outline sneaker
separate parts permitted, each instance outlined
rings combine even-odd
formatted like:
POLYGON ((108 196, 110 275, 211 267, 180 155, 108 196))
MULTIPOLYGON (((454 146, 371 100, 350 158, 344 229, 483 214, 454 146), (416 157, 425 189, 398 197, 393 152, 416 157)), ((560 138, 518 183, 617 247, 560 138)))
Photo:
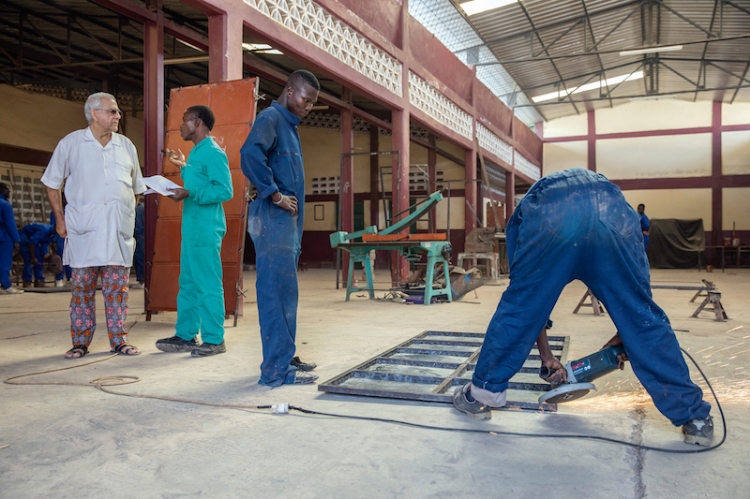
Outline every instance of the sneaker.
POLYGON ((694 419, 683 425, 682 429, 684 437, 684 441, 689 444, 693 444, 705 446, 709 446, 713 439, 713 421, 710 415, 707 419, 694 419))
POLYGON ((24 291, 15 287, 12 286, 6 289, 0 289, 0 294, 20 294, 24 293, 24 291))
POLYGON ((142 289, 144 288, 143 283, 139 282, 137 282, 129 286, 129 289, 133 289, 135 290, 142 289))
POLYGON ((467 392, 469 391, 470 383, 467 383, 466 385, 456 388, 453 395, 453 404, 456 409, 475 419, 491 419, 491 408, 483 404, 476 400, 470 401, 467 397, 467 392))
POLYGON ((318 365, 314 363, 308 363, 301 361, 299 357, 295 356, 292 361, 290 365, 297 368, 298 371, 308 372, 314 370, 318 365))
POLYGON ((64 281, 61 279, 57 280, 55 280, 55 287, 63 287, 64 285, 64 281))
POLYGON ((199 357, 212 356, 218 354, 225 353, 226 349, 225 342, 223 341, 219 344, 213 344, 204 342, 204 343, 191 351, 191 357, 199 357))
POLYGON ((295 378, 292 384, 297 384, 301 385, 306 384, 312 384, 318 379, 318 375, 304 374, 296 373, 295 378))
POLYGON ((187 341, 174 335, 173 337, 157 340, 155 345, 158 350, 165 352, 187 352, 192 350, 199 346, 195 338, 187 341))

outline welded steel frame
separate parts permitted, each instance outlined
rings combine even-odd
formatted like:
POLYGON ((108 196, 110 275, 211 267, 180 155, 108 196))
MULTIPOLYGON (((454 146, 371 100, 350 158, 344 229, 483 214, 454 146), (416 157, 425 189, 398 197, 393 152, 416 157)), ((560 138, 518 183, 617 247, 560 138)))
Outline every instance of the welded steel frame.
MULTIPOLYGON (((428 330, 393 347, 318 385, 318 390, 329 393, 432 402, 451 403, 453 388, 465 384, 471 380, 461 376, 474 369, 485 334, 469 332, 437 331, 428 330), (382 381, 438 385, 429 393, 419 393, 395 390, 348 387, 344 383, 353 378, 365 378, 382 381), (443 377, 376 372, 367 370, 379 364, 393 364, 418 367, 433 367, 453 370, 450 375, 443 377), (456 362, 434 362, 393 358, 396 353, 410 353, 426 355, 448 355, 463 358, 456 362), (450 346, 477 346, 474 351, 449 350, 450 346), (430 339, 430 336, 441 336, 456 337, 456 341, 430 339)), ((557 359, 563 364, 567 359, 570 337, 566 336, 549 336, 550 346, 557 359)), ((509 400, 504 408, 513 410, 520 409, 554 412, 558 409, 556 404, 542 404, 509 400)), ((550 385, 541 381, 537 383, 509 382, 509 390, 525 390, 543 392, 551 389, 550 385)), ((539 368, 523 367, 518 372, 522 374, 539 374, 539 368)), ((528 354, 527 360, 541 360, 539 355, 528 354)))

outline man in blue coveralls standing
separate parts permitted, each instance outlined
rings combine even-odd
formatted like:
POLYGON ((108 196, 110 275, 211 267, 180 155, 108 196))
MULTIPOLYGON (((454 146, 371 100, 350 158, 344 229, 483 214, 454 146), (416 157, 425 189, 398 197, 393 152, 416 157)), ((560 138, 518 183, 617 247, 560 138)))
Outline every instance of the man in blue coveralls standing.
POLYGON ((650 223, 649 219, 645 213, 645 204, 638 204, 637 211, 640 216, 640 225, 643 236, 644 251, 645 249, 646 251, 649 243, 650 223))
POLYGON ((281 96, 258 115, 247 139, 241 150, 241 168, 258 191, 258 196, 249 206, 248 231, 255 246, 257 275, 256 286, 263 354, 259 384, 274 387, 284 384, 307 384, 315 381, 318 376, 299 373, 316 368, 314 363, 305 363, 295 356, 296 318, 298 298, 297 268, 301 247, 304 219, 305 182, 300 139, 296 128, 317 100, 320 88, 317 78, 309 71, 297 70, 289 76, 281 96))
POLYGON ((709 404, 703 400, 702 390, 690 381, 689 372, 666 314, 654 302, 651 295, 649 268, 643 246, 638 215, 625 200, 619 188, 600 174, 581 169, 571 169, 551 174, 537 181, 523 198, 507 225, 507 245, 510 268, 510 282, 489 325, 471 382, 455 391, 453 401, 455 408, 475 418, 490 419, 492 407, 503 407, 509 379, 519 371, 564 287, 574 279, 582 280, 605 305, 619 332, 605 346, 622 344, 635 373, 658 409, 676 426, 682 426, 686 443, 708 445, 714 436, 709 404))
POLYGON ((221 246, 226 230, 226 219, 222 203, 232 199, 233 190, 227 156, 210 135, 216 119, 213 113, 207 106, 192 106, 185 111, 180 128, 181 137, 195 144, 187 160, 181 151, 167 150, 168 159, 175 165, 179 167, 185 188, 170 189, 174 194, 170 197, 176 202, 184 200, 183 210, 179 286, 177 309, 176 336, 156 341, 156 348, 165 352, 191 352, 191 357, 206 357, 226 352, 224 337, 225 302, 222 277, 221 246), (203 343, 199 345, 195 338, 200 332, 203 343))
POLYGON ((9 202, 10 192, 8 185, 4 183, 0 183, 0 294, 14 294, 23 293, 23 291, 13 287, 10 278, 10 271, 12 266, 13 256, 14 252, 20 250, 20 239, 11 203, 9 202))

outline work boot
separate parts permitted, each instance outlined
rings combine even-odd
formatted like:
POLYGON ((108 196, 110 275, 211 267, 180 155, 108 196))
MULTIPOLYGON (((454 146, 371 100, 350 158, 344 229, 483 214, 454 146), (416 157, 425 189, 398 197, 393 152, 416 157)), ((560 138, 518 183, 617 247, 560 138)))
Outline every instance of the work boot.
POLYGON ((24 293, 24 291, 15 287, 12 286, 6 289, 0 289, 0 294, 20 294, 24 293))
POLYGON ((689 444, 694 444, 704 446, 709 446, 713 439, 713 424, 712 417, 709 416, 705 419, 694 419, 683 425, 682 429, 684 436, 684 441, 689 444))
POLYGON ((475 419, 491 419, 491 409, 488 405, 483 404, 476 400, 469 400, 469 392, 471 383, 466 383, 468 384, 456 388, 453 395, 453 404, 456 409, 475 419))
POLYGON ((157 340, 155 345, 158 350, 165 352, 189 352, 199 346, 195 338, 188 341, 176 336, 158 340, 157 340))
POLYGON ((220 344, 204 343, 191 351, 191 357, 199 357, 212 356, 217 354, 226 353, 226 348, 225 343, 223 340, 220 344))
POLYGON ((23 288, 30 288, 34 286, 34 283, 30 281, 23 281, 23 288))
POLYGON ((299 357, 295 356, 292 361, 290 365, 297 368, 298 371, 308 372, 314 370, 318 365, 314 363, 308 363, 301 361, 299 357))
POLYGON ((41 288, 45 287, 45 281, 41 280, 35 280, 33 286, 36 288, 41 288))

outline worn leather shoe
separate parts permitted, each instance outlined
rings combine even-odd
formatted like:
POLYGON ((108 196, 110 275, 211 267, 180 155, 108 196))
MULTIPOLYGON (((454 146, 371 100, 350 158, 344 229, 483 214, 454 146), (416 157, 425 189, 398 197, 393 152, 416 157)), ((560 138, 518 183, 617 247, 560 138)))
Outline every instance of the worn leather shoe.
POLYGON ((221 341, 223 342, 219 344, 213 344, 204 342, 199 346, 191 351, 191 357, 199 357, 212 356, 218 354, 225 353, 226 349, 225 342, 221 341))
POLYGON ((296 367, 298 371, 308 372, 314 370, 318 365, 314 363, 308 363, 301 361, 299 357, 295 356, 291 362, 291 366, 296 367))
POLYGON ((476 400, 469 401, 465 393, 469 390, 470 383, 467 384, 456 388, 453 395, 453 404, 456 409, 475 419, 491 419, 491 408, 488 406, 476 400))
POLYGON ((303 374, 299 372, 295 374, 295 378, 292 384, 298 385, 307 384, 312 384, 318 379, 318 375, 307 374, 303 374))
POLYGON ((684 441, 689 444, 694 444, 702 446, 709 446, 713 439, 713 421, 711 416, 705 419, 694 419, 683 425, 682 429, 684 436, 684 441))
POLYGON ((195 338, 188 341, 185 340, 176 336, 158 340, 157 340, 155 345, 158 350, 165 352, 187 352, 192 350, 199 346, 195 338))

